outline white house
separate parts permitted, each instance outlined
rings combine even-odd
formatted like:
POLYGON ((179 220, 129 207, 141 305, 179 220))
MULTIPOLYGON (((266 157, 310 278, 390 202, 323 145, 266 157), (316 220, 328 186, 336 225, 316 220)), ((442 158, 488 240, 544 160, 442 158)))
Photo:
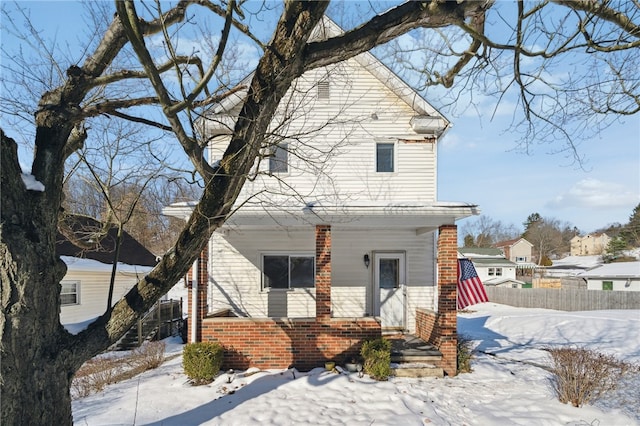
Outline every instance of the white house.
MULTIPOLYGON (((437 195, 437 157, 439 140, 450 124, 445 117, 372 55, 365 53, 342 63, 308 72, 298 79, 281 105, 272 129, 274 136, 265 142, 253 176, 247 181, 236 203, 238 209, 212 237, 209 247, 207 312, 229 311, 239 317, 297 319, 329 317, 333 320, 348 318, 356 322, 363 318, 375 319, 384 330, 415 331, 417 308, 436 309, 438 278, 436 263, 439 229, 444 226, 454 227, 457 220, 478 213, 476 206, 465 202, 441 202, 437 195), (330 278, 330 288, 321 290, 319 279, 321 273, 330 278)), ((214 162, 221 157, 230 138, 229 134, 245 93, 239 93, 213 109, 205 123, 206 133, 212 137, 210 162, 214 162)), ((179 216, 191 213, 191 205, 179 204, 167 208, 165 213, 179 216)), ((317 36, 338 34, 340 29, 326 18, 317 36)), ((221 340, 220 331, 210 338, 221 340)), ((294 339, 291 332, 286 335, 287 341, 294 339)), ((243 342, 233 341, 236 348, 243 342)))
POLYGON ((587 282, 587 290, 594 290, 632 291, 640 291, 640 261, 632 262, 620 262, 604 264, 588 271, 578 274, 578 277, 585 279, 587 282))
MULTIPOLYGON (((61 283, 61 303, 60 322, 71 330, 74 324, 82 323, 100 316, 107 310, 108 294, 115 250, 116 228, 111 228, 95 249, 83 249, 75 245, 60 233, 56 242, 56 252, 67 265, 67 272, 61 283)), ((125 231, 122 241, 118 265, 114 281, 113 304, 136 284, 139 277, 149 272, 156 263, 156 257, 125 231)), ((80 239, 88 240, 95 233, 101 230, 102 224, 89 217, 73 216, 71 227, 80 239)))
POLYGON ((466 247, 457 249, 460 256, 471 260, 482 283, 486 286, 517 288, 522 288, 524 282, 516 279, 516 270, 517 264, 507 259, 501 249, 495 248, 471 248, 466 247))

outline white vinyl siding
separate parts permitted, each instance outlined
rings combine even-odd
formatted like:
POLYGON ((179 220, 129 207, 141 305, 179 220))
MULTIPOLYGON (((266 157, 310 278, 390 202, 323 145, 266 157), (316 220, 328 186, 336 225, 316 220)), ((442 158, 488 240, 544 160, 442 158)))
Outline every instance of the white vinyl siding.
MULTIPOLYGON (((70 269, 62 282, 76 282, 81 283, 78 295, 79 296, 78 303, 73 305, 64 305, 61 307, 60 320, 62 324, 70 324, 85 321, 102 315, 106 309, 110 276, 110 272, 77 272, 70 269)), ((116 275, 113 299, 114 304, 129 290, 134 286, 137 280, 135 276, 120 274, 116 275)))
MULTIPOLYGON (((290 289, 286 291, 263 291, 261 287, 261 258, 264 253, 286 250, 291 253, 302 252, 307 253, 315 249, 314 226, 301 230, 253 230, 249 231, 229 230, 226 236, 214 232, 210 250, 210 289, 209 310, 214 311, 221 308, 230 308, 242 315, 254 317, 315 317, 315 288, 290 289)), ((332 242, 332 316, 337 317, 359 317, 371 315, 371 265, 366 269, 363 260, 364 254, 373 251, 405 251, 407 256, 407 324, 415 328, 415 308, 434 309, 434 294, 435 274, 433 269, 434 245, 434 233, 417 236, 414 229, 388 230, 370 229, 346 230, 334 225, 331 236, 332 242)))
MULTIPOLYGON (((265 172, 252 181, 247 181, 237 202, 238 205, 248 200, 274 205, 290 204, 299 205, 301 201, 330 200, 339 204, 342 199, 353 203, 373 201, 396 202, 436 202, 437 143, 411 131, 410 119, 417 114, 412 108, 401 100, 387 87, 353 60, 348 60, 331 70, 331 102, 317 100, 318 80, 327 75, 326 69, 308 73, 298 80, 292 97, 281 105, 281 110, 273 125, 289 139, 288 174, 269 177, 269 161, 261 161, 259 169, 265 172), (394 173, 376 173, 376 142, 394 143, 394 173), (291 118, 284 126, 280 121, 283 117, 291 118), (255 197, 266 186, 269 190, 255 197)), ((211 150, 212 161, 218 160, 226 148, 229 138, 221 137, 214 140, 211 150)))

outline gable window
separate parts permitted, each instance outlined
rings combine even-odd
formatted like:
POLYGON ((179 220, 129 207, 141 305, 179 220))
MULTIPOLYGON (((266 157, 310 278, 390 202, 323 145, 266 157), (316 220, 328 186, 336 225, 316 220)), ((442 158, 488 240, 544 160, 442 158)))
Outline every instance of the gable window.
POLYGON ((61 281, 61 289, 60 300, 62 306, 69 305, 75 305, 79 304, 79 293, 80 281, 61 281))
POLYGON ((282 143, 272 147, 269 158, 269 173, 288 173, 288 143, 282 143))
POLYGON ((313 288, 315 285, 315 255, 293 254, 271 254, 262 256, 263 288, 280 289, 305 288, 313 288))
POLYGON ((394 149, 395 147, 393 143, 376 143, 376 172, 394 172, 394 149))
POLYGON ((328 78, 325 78, 319 81, 318 80, 317 89, 317 95, 319 100, 329 100, 330 96, 330 86, 328 78))
POLYGON ((602 290, 611 291, 613 290, 613 282, 611 281, 602 281, 602 290))
POLYGON ((516 262, 526 262, 526 257, 516 257, 516 262))

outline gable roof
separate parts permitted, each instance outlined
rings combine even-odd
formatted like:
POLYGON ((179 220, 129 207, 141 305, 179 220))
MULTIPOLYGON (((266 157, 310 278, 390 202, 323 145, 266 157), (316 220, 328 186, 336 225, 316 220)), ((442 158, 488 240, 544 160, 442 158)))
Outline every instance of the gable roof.
POLYGON ((498 248, 507 247, 511 247, 517 244, 518 242, 522 241, 530 245, 530 247, 534 245, 522 237, 518 238, 509 240, 501 241, 494 244, 494 247, 498 248))
MULTIPOLYGON (((94 249, 85 249, 77 246, 59 232, 56 239, 56 256, 66 256, 94 260, 106 264, 113 264, 117 238, 117 226, 111 226, 106 235, 94 249)), ((123 230, 123 234, 118 262, 130 265, 155 266, 157 261, 155 256, 127 232, 123 230)), ((90 243, 94 235, 102 230, 103 224, 88 216, 73 215, 68 217, 66 222, 79 240, 90 243)))
POLYGON ((492 266, 515 267, 515 263, 505 258, 502 250, 495 248, 474 248, 464 247, 458 249, 459 256, 465 257, 470 260, 475 264, 485 266, 492 266))
MULTIPOLYGON (((370 52, 364 52, 352 58, 389 89, 400 99, 412 108, 417 114, 411 121, 411 125, 417 133, 435 133, 438 137, 442 134, 451 126, 451 122, 440 112, 434 107, 430 103, 370 52)), ((233 93, 211 108, 213 114, 233 116, 233 111, 245 98, 248 92, 248 87, 253 77, 253 72, 238 83, 246 88, 233 93)), ((318 41, 343 34, 342 28, 328 17, 324 15, 310 38, 318 41)), ((228 117, 220 122, 222 126, 219 130, 225 129, 232 130, 235 121, 228 117)))

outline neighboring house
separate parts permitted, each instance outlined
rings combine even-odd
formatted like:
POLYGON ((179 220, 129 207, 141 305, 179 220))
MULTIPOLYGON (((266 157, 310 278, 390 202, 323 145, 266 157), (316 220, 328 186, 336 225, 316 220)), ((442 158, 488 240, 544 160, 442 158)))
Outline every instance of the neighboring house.
POLYGON ((504 257, 510 261, 515 263, 517 269, 531 269, 536 267, 536 265, 533 261, 532 252, 533 244, 523 238, 519 238, 515 239, 503 241, 494 244, 494 247, 502 250, 504 257))
POLYGON ((458 252, 460 256, 471 260, 482 283, 486 286, 517 288, 521 288, 525 283, 516 279, 516 263, 511 261, 506 258, 502 250, 497 248, 466 248, 459 248, 458 252))
POLYGON ((605 264, 579 274, 579 277, 587 281, 587 290, 594 290, 632 291, 640 291, 640 260, 633 262, 620 262, 605 264))
POLYGON ((577 235, 573 237, 570 241, 571 248, 570 251, 571 256, 601 255, 605 252, 607 246, 612 239, 604 233, 591 233, 593 234, 588 234, 582 237, 577 235))
POLYGON ((603 261, 601 255, 592 255, 588 256, 568 256, 562 259, 554 260, 552 265, 547 267, 540 267, 539 270, 544 277, 556 278, 571 277, 575 277, 584 272, 602 265, 603 261))
MULTIPOLYGON (((228 348, 224 362, 232 368, 254 366, 265 368, 314 367, 324 359, 342 360, 347 356, 356 356, 362 340, 378 336, 384 330, 415 333, 437 343, 444 355, 447 373, 455 373, 455 342, 456 220, 478 213, 476 206, 462 202, 440 202, 437 197, 437 154, 439 138, 450 125, 446 118, 368 52, 339 64, 309 72, 297 80, 282 104, 273 131, 285 129, 287 134, 265 145, 254 176, 246 182, 236 204, 239 208, 213 236, 201 263, 210 258, 205 280, 192 287, 189 308, 198 315, 196 327, 189 323, 190 340, 216 340, 228 348)), ((240 92, 210 111, 205 130, 211 138, 211 162, 218 160, 225 149, 244 94, 240 92)), ((171 205, 164 213, 185 217, 192 211, 191 203, 171 205)), ((342 32, 334 23, 325 18, 317 36, 342 32)))
MULTIPOLYGON (((116 244, 117 228, 111 227, 95 249, 82 249, 61 234, 57 234, 56 253, 67 264, 67 272, 61 283, 61 303, 60 322, 66 326, 84 322, 102 315, 107 308, 108 294, 116 244)), ((120 250, 118 266, 114 283, 113 303, 117 302, 125 293, 135 285, 140 275, 146 274, 156 263, 155 256, 124 231, 120 250)), ((102 224, 90 218, 82 216, 74 216, 71 230, 74 237, 89 243, 101 230, 102 224)))

